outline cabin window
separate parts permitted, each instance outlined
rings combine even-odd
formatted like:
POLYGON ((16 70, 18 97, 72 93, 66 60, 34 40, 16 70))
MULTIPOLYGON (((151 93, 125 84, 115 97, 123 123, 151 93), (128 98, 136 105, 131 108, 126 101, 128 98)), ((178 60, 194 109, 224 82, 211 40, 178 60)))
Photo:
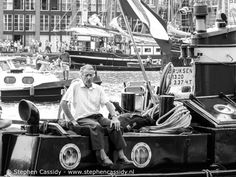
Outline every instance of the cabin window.
POLYGON ((151 48, 145 48, 144 52, 145 50, 145 54, 147 51, 148 53, 151 52, 151 48))
POLYGON ((154 50, 154 54, 156 54, 160 55, 161 53, 161 49, 159 47, 155 47, 154 50))
POLYGON ((143 50, 143 54, 152 54, 153 52, 153 48, 149 47, 144 47, 143 50))
POLYGON ((156 52, 160 52, 161 51, 160 48, 156 48, 156 52))
POLYGON ((4 78, 4 82, 7 84, 14 84, 16 82, 16 78, 12 76, 8 76, 4 78))
POLYGON ((23 77, 22 82, 25 84, 32 84, 34 82, 34 78, 32 77, 23 77))

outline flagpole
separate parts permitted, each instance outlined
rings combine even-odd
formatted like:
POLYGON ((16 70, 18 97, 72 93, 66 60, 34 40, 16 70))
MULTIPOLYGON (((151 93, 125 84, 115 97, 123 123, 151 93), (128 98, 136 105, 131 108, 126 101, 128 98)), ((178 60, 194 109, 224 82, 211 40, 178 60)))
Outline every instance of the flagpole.
POLYGON ((121 12, 124 18, 125 24, 127 28, 129 34, 133 43, 134 49, 134 50, 136 53, 138 60, 139 63, 141 68, 144 79, 146 81, 148 90, 149 90, 150 94, 151 97, 154 103, 157 103, 156 97, 154 95, 149 81, 146 74, 145 69, 140 56, 138 51, 137 48, 133 35, 131 31, 131 29, 129 25, 127 17, 125 15, 121 5, 120 0, 118 0, 121 12))

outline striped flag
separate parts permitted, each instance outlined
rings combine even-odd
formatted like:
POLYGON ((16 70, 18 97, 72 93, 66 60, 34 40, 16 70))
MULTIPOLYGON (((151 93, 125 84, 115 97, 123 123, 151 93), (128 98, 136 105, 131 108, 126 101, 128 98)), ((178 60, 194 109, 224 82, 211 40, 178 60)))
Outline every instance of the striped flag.
POLYGON ((169 54, 170 54, 171 46, 171 42, 167 32, 167 25, 165 21, 148 7, 145 3, 139 0, 119 0, 120 2, 121 8, 123 9, 124 13, 127 17, 131 17, 135 19, 138 19, 145 24, 149 29, 150 33, 157 43, 161 48, 164 53, 169 54))

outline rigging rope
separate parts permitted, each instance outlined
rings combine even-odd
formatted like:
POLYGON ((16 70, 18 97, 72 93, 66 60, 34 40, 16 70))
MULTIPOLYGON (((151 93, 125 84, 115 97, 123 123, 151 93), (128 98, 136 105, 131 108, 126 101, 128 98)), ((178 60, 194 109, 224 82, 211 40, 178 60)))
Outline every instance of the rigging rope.
POLYGON ((173 75, 173 69, 174 67, 172 63, 170 62, 164 67, 162 76, 160 82, 160 90, 159 95, 163 95, 167 94, 170 89, 171 82, 173 75), (170 71, 170 76, 169 81, 167 84, 168 74, 170 71))

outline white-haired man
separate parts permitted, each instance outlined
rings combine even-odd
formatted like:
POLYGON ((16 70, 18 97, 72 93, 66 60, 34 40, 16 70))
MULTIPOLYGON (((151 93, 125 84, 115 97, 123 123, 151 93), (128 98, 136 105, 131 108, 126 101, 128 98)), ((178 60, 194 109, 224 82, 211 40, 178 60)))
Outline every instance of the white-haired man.
POLYGON ((80 68, 81 76, 81 80, 77 82, 72 83, 63 97, 60 104, 66 116, 74 126, 89 126, 89 134, 92 146, 92 150, 96 151, 96 155, 97 159, 101 164, 103 166, 113 166, 113 162, 109 158, 106 153, 104 149, 104 134, 108 132, 109 139, 114 146, 118 154, 118 158, 117 163, 128 165, 134 163, 132 161, 128 160, 124 153, 123 149, 126 147, 126 143, 122 135, 120 128, 120 123, 116 115, 114 107, 109 101, 102 87, 99 85, 93 83, 93 79, 95 72, 91 65, 86 65, 80 68), (99 112, 101 106, 105 105, 111 115, 112 120, 103 117, 99 112), (70 112, 69 104, 73 106, 75 112, 72 116, 71 110, 70 112))

